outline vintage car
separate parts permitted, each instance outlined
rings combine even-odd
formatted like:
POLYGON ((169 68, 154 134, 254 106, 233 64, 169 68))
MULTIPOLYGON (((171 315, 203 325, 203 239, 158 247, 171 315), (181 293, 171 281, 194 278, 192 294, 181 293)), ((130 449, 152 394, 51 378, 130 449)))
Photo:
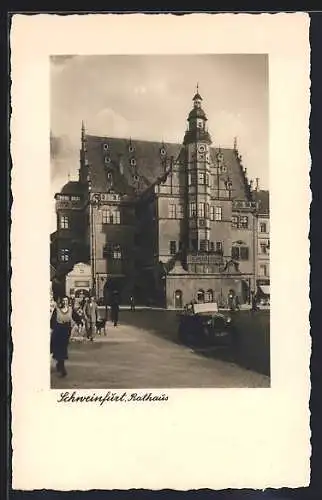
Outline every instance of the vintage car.
POLYGON ((220 311, 216 302, 211 303, 193 304, 186 306, 185 310, 179 317, 179 321, 178 336, 180 341, 185 344, 192 346, 224 346, 229 347, 233 345, 234 335, 232 320, 227 311, 220 311))

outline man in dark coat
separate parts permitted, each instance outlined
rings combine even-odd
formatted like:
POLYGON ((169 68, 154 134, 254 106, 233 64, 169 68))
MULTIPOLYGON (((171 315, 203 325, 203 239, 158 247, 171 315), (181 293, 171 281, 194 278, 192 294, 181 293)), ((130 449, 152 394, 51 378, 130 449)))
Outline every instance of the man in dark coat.
POLYGON ((111 305, 111 319, 114 325, 114 327, 116 327, 118 323, 119 311, 119 299, 117 291, 114 291, 112 296, 111 305))

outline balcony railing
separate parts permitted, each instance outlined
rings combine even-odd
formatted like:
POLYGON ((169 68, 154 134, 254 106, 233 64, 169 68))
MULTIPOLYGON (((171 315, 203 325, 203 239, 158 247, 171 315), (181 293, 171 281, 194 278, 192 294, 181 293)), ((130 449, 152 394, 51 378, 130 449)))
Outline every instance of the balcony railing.
POLYGON ((233 207, 232 205, 233 210, 248 210, 252 209, 253 210, 257 208, 257 202, 253 201, 234 200, 233 203, 233 207))
POLYGON ((208 252, 202 253, 204 252, 189 253, 187 256, 187 264, 218 264, 218 265, 222 264, 223 260, 223 253, 218 251, 218 252, 208 252))

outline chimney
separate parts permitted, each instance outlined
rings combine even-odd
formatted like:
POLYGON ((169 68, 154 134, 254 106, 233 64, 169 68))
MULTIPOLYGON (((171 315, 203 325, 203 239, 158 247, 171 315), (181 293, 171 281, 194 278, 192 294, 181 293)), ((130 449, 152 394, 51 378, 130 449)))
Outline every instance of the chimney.
POLYGON ((255 190, 258 191, 259 191, 259 179, 257 176, 256 181, 256 185, 255 190))

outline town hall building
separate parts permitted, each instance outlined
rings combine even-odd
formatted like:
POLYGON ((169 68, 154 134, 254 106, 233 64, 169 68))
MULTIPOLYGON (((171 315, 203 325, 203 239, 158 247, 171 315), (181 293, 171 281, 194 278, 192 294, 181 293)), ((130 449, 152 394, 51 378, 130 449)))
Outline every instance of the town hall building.
POLYGON ((192 300, 203 301, 215 300, 225 306, 229 292, 237 295, 241 303, 249 302, 252 290, 256 291, 258 268, 258 208, 257 186, 249 181, 235 140, 232 149, 223 149, 214 143, 208 130, 207 117, 202 105, 202 98, 197 87, 182 144, 178 144, 88 135, 82 124, 79 177, 78 181, 69 181, 56 196, 57 231, 51 235, 51 263, 57 271, 57 280, 63 285, 66 276, 80 263, 88 268, 87 279, 75 278, 75 285, 68 288, 71 294, 81 287, 92 290, 98 298, 107 297, 117 289, 123 303, 128 303, 131 294, 141 304, 180 308, 192 300), (78 287, 77 282, 84 283, 78 287))

